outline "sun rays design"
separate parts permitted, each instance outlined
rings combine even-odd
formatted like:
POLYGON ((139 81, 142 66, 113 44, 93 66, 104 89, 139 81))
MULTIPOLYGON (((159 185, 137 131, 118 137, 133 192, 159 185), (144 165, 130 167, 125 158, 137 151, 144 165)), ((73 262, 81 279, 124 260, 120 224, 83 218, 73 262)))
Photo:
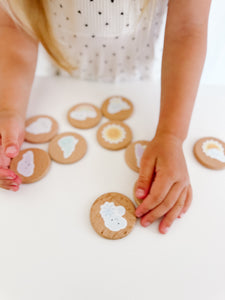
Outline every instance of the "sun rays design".
POLYGON ((222 162, 225 162, 225 157, 224 150, 223 146, 217 141, 212 139, 205 141, 202 145, 202 150, 207 156, 211 158, 216 159, 222 162))
POLYGON ((110 143, 111 144, 117 144, 123 141, 126 137, 126 133, 125 129, 121 126, 116 124, 110 124, 103 128, 102 133, 102 137, 105 141, 110 143))

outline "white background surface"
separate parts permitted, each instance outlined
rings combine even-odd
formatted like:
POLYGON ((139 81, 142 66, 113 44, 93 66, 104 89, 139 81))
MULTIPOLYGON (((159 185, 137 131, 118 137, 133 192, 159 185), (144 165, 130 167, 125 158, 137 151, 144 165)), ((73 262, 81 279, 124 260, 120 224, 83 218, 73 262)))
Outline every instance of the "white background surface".
MULTIPOLYGON (((225 140, 224 128, 225 88, 202 86, 196 104, 188 138, 184 144, 184 148, 194 192, 194 199, 191 209, 181 220, 177 220, 167 235, 158 234, 158 222, 146 229, 141 227, 139 221, 131 234, 123 240, 111 241, 99 237, 92 228, 89 221, 89 209, 96 198, 103 193, 114 191, 123 193, 132 199, 132 188, 138 175, 127 167, 124 160, 124 150, 116 152, 107 151, 99 146, 96 141, 96 128, 84 131, 73 129, 66 120, 66 112, 73 105, 82 101, 90 101, 99 106, 106 97, 113 94, 122 94, 131 99, 135 107, 134 115, 127 121, 134 133, 134 139, 151 139, 154 135, 158 117, 159 105, 159 87, 147 82, 132 84, 112 85, 80 82, 64 78, 36 79, 27 116, 40 113, 50 114, 58 120, 60 125, 60 132, 71 130, 82 134, 88 142, 88 153, 80 162, 68 166, 52 163, 49 174, 41 181, 30 185, 23 185, 18 193, 0 190, 0 299, 5 300, 87 300, 91 299, 106 300, 170 299, 177 300, 203 299, 208 300, 224 300, 225 296, 225 242, 224 233, 225 189, 224 185, 225 171, 212 171, 201 166, 195 159, 192 153, 193 145, 197 139, 209 135, 225 140)), ((47 149, 47 145, 41 145, 42 149, 47 149)))
POLYGON ((208 48, 206 60, 205 67, 203 72, 202 83, 207 84, 216 84, 225 85, 225 0, 212 0, 210 15, 209 21, 208 40, 208 48))

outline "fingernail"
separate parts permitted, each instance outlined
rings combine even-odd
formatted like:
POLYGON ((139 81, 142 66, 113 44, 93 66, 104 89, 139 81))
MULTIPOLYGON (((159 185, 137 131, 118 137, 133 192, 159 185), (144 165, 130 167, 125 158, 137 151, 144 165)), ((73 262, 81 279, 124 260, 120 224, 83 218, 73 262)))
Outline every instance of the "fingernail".
POLYGON ((141 217, 142 216, 142 212, 138 210, 140 209, 138 207, 135 212, 136 216, 137 217, 141 217))
POLYGON ((137 212, 139 213, 136 213, 136 217, 139 217, 137 218, 141 217, 141 213, 137 212))
POLYGON ((13 155, 17 154, 17 148, 14 146, 9 146, 11 147, 7 147, 6 151, 6 155, 13 155))
POLYGON ((12 181, 11 186, 18 186, 18 183, 14 182, 13 183, 12 181))
POLYGON ((165 234, 169 231, 169 227, 165 227, 163 230, 164 235, 165 234))
POLYGON ((16 178, 15 177, 10 176, 5 178, 8 180, 12 180, 16 178))
POLYGON ((148 220, 147 222, 143 223, 143 226, 146 227, 150 225, 151 224, 148 220))
POLYGON ((178 217, 178 218, 182 218, 184 215, 184 213, 181 213, 178 217))
POLYGON ((139 198, 141 198, 145 196, 145 191, 142 189, 137 189, 136 192, 136 196, 139 198))

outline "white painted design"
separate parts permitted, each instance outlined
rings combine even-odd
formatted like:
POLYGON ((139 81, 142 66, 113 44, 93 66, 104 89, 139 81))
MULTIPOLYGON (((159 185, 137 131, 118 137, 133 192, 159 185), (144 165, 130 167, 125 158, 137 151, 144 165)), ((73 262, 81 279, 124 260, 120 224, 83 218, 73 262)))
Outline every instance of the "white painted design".
POLYGON ((45 134, 50 132, 52 127, 52 122, 49 118, 43 117, 41 117, 26 127, 26 131, 32 134, 38 135, 39 134, 45 134))
POLYGON ((101 206, 100 213, 102 218, 103 218, 105 226, 110 230, 113 231, 118 231, 123 229, 127 227, 127 221, 126 219, 122 217, 126 212, 126 209, 122 206, 114 206, 116 205, 112 202, 106 202, 102 205, 101 206))
POLYGON ((107 109, 108 113, 113 114, 115 114, 124 110, 129 110, 131 108, 129 104, 126 102, 120 97, 114 97, 110 99, 109 102, 107 109))
POLYGON ((32 151, 28 151, 24 153, 22 159, 18 162, 17 167, 17 169, 18 173, 25 177, 29 177, 33 175, 35 166, 34 163, 34 155, 32 151))
POLYGON ((58 144, 60 148, 63 152, 63 155, 65 159, 69 158, 75 150, 75 148, 79 140, 74 137, 75 136, 68 136, 70 135, 63 137, 62 138, 58 140, 58 144))
POLYGON ((126 134, 127 134, 125 129, 121 126, 117 124, 110 124, 106 126, 105 126, 102 131, 102 136, 105 141, 110 143, 111 144, 117 144, 121 142, 126 138, 126 134))
POLYGON ((95 118, 97 117, 97 113, 95 109, 92 106, 88 105, 79 105, 75 110, 71 111, 70 116, 71 118, 79 121, 83 121, 89 118, 95 118))
POLYGON ((136 143, 135 146, 135 152, 137 167, 140 168, 140 165, 141 159, 145 150, 147 146, 148 145, 143 145, 139 143, 136 143))
POLYGON ((205 141, 202 145, 202 151, 209 157, 217 160, 223 163, 225 163, 225 157, 224 150, 223 146, 217 141, 212 139, 205 141))

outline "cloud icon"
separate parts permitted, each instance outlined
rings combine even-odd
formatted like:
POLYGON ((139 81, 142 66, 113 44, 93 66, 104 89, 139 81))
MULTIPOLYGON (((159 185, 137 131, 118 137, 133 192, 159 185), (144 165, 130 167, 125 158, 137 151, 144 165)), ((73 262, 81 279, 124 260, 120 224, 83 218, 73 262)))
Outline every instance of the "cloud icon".
POLYGON ((205 154, 211 158, 215 159, 221 162, 225 163, 225 158, 224 149, 222 145, 218 142, 214 140, 208 140, 204 142, 202 146, 202 149, 205 154))
POLYGON ((42 134, 49 133, 51 130, 52 126, 52 122, 49 118, 41 117, 26 127, 26 131, 32 134, 42 134))
POLYGON ((141 159, 146 148, 146 145, 143 145, 139 143, 135 144, 135 153, 137 164, 137 165, 140 169, 140 165, 141 159))
POLYGON ((75 150, 75 148, 79 140, 77 139, 73 136, 65 136, 58 140, 58 144, 60 148, 63 152, 63 155, 65 159, 69 158, 75 150))
POLYGON ((102 205, 101 206, 100 213, 102 218, 103 218, 105 226, 112 231, 118 231, 127 227, 127 221, 126 219, 122 217, 126 212, 126 209, 122 206, 114 206, 116 205, 112 202, 106 202, 102 205))
POLYGON ((225 157, 224 153, 219 150, 215 148, 213 149, 208 149, 206 152, 206 154, 210 157, 219 161, 225 163, 225 157))
POLYGON ((80 105, 74 110, 70 113, 70 117, 74 119, 79 121, 83 121, 87 119, 88 118, 96 118, 97 116, 97 114, 94 108, 89 105, 80 105))
POLYGON ((33 175, 35 166, 34 163, 34 155, 32 151, 28 151, 24 153, 22 158, 18 163, 17 167, 17 171, 23 176, 25 177, 29 177, 33 175))
POLYGON ((128 103, 124 101, 121 97, 114 97, 109 100, 109 104, 107 108, 108 112, 111 114, 115 114, 119 112, 124 110, 128 110, 130 109, 130 105, 128 105, 128 103))

